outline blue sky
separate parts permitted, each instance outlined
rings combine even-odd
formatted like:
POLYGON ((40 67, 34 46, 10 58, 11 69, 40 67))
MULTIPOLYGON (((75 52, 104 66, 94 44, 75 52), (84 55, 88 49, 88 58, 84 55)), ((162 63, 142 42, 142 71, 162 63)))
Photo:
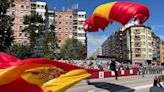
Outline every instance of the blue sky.
MULTIPOLYGON (((145 5, 149 8, 150 12, 150 16, 149 18, 144 24, 151 27, 153 32, 159 36, 163 41, 164 39, 164 0, 116 0, 119 1, 129 1, 134 2, 141 3, 145 5)), ((52 8, 56 7, 56 10, 61 10, 63 6, 66 8, 71 8, 73 4, 78 4, 80 10, 85 10, 87 13, 87 17, 90 16, 96 7, 102 4, 114 1, 117 1, 115 0, 45 0, 48 4, 49 9, 54 9, 52 8)), ((121 26, 121 25, 117 23, 113 23, 113 24, 109 26, 104 30, 106 31, 102 31, 100 30, 99 32, 89 33, 87 34, 88 38, 88 53, 89 55, 93 53, 95 49, 99 47, 107 37, 111 35, 111 33, 119 27, 121 26)))

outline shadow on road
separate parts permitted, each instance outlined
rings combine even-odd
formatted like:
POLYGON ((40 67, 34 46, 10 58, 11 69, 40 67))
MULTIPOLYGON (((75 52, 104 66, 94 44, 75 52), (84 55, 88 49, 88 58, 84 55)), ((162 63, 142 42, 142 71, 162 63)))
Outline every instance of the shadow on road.
POLYGON ((93 82, 88 84, 89 85, 94 85, 95 87, 108 90, 110 92, 134 92, 135 90, 130 88, 118 85, 110 83, 102 82, 93 82))

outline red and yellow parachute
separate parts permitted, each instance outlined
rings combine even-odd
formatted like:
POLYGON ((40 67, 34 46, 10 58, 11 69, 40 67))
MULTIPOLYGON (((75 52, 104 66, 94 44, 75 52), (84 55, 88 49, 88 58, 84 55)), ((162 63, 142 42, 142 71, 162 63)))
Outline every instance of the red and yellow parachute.
POLYGON ((86 78, 90 77, 91 73, 98 70, 87 69, 83 69, 79 67, 72 65, 59 62, 43 58, 33 58, 29 59, 21 60, 15 57, 5 53, 1 52, 0 53, 0 92, 63 92, 70 87, 80 81, 86 78))
POLYGON ((148 18, 150 14, 148 8, 142 4, 140 4, 132 2, 112 2, 104 4, 103 4, 97 7, 92 14, 86 21, 84 25, 84 30, 90 32, 97 31, 100 27, 100 29, 104 30, 108 24, 110 24, 115 21, 121 23, 123 25, 127 24, 129 20, 133 19, 134 17, 134 20, 139 20, 140 25, 141 24, 145 22, 148 18))

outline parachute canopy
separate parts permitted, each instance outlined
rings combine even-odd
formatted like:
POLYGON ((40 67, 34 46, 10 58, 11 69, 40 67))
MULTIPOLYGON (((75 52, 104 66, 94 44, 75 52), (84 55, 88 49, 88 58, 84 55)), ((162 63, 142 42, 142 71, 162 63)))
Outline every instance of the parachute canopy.
POLYGON ((149 10, 145 5, 132 2, 112 2, 104 4, 103 4, 97 7, 92 14, 86 21, 84 25, 84 30, 90 32, 97 31, 100 27, 100 29, 104 30, 108 24, 110 24, 115 21, 121 23, 123 25, 127 24, 131 19, 138 20, 140 24, 144 23, 148 18, 150 14, 149 11, 149 10))

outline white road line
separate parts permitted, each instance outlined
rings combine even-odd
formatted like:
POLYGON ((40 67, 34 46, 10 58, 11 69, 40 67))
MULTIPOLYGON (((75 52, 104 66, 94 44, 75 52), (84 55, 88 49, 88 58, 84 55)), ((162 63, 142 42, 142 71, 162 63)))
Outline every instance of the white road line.
POLYGON ((145 85, 143 86, 131 87, 136 90, 146 88, 154 86, 151 84, 149 85, 145 85))

